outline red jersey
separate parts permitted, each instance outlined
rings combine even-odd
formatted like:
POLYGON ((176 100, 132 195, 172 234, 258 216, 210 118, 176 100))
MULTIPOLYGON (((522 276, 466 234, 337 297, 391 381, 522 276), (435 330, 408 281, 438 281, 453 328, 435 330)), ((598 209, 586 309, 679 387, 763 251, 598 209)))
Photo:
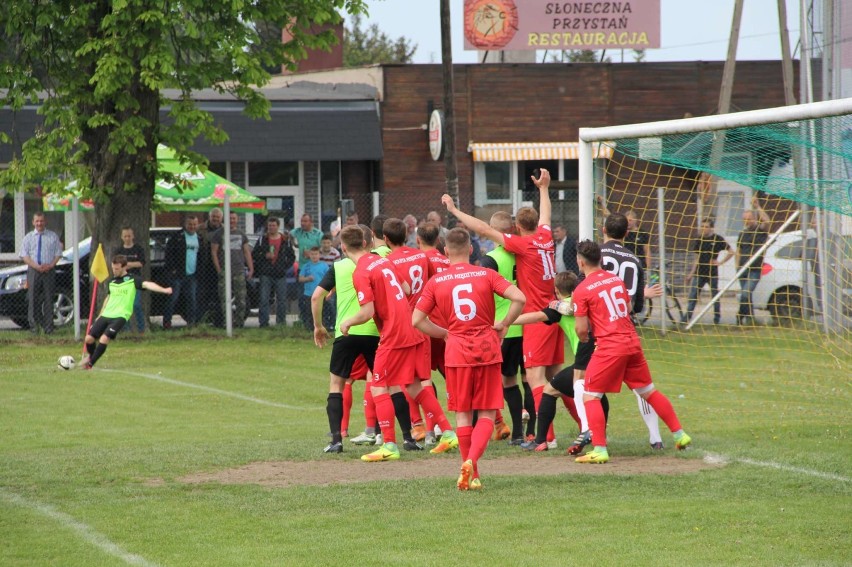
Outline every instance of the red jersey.
POLYGON ((504 246, 505 250, 514 254, 516 259, 518 287, 526 295, 527 301, 524 308, 524 313, 543 310, 555 298, 554 285, 554 280, 556 273, 554 252, 555 248, 551 228, 547 225, 539 225, 535 234, 524 236, 504 234, 504 246))
POLYGON ((448 269, 429 280, 426 285, 416 307, 427 314, 437 312, 441 318, 448 321, 445 356, 445 366, 450 367, 462 367, 486 365, 502 362, 500 338, 492 328, 495 317, 494 294, 502 295, 512 284, 495 271, 465 263, 451 265, 448 269))
POLYGON ((601 269, 590 274, 578 285, 572 296, 575 316, 587 316, 591 323, 598 350, 627 354, 641 350, 639 339, 629 315, 631 298, 628 294, 623 281, 619 277, 601 269))
POLYGON ((430 249, 424 251, 429 261, 430 268, 429 277, 430 277, 447 269, 450 267, 450 262, 448 258, 442 254, 436 249, 430 249))
POLYGON ((423 340, 422 335, 411 325, 411 311, 394 264, 387 259, 374 254, 364 254, 357 263, 353 275, 353 283, 360 306, 373 301, 375 310, 374 319, 380 334, 380 345, 392 349, 402 348, 417 344, 423 340))
POLYGON ((386 258, 392 262, 396 267, 396 271, 400 278, 408 284, 410 288, 410 295, 408 299, 409 304, 412 310, 419 298, 425 284, 429 277, 429 261, 424 251, 406 246, 402 246, 392 251, 386 258))

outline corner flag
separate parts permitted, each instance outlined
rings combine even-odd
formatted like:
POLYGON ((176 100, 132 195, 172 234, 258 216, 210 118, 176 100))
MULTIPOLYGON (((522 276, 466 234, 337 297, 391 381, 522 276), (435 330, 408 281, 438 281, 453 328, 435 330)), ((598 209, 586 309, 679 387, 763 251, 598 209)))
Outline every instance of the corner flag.
POLYGON ((98 282, 104 282, 109 276, 109 272, 105 257, 103 250, 102 244, 99 244, 97 251, 90 267, 91 274, 96 278, 98 282))

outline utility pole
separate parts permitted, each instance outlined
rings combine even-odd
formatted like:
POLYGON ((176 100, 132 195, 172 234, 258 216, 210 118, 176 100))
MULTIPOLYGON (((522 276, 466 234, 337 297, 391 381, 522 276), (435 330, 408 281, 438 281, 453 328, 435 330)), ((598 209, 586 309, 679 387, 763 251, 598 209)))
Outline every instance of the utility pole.
POLYGON ((453 97, 454 91, 450 9, 449 0, 441 0, 440 10, 442 52, 443 96, 444 130, 443 137, 446 184, 447 192, 458 205, 459 202, 459 189, 456 158, 456 146, 453 97))

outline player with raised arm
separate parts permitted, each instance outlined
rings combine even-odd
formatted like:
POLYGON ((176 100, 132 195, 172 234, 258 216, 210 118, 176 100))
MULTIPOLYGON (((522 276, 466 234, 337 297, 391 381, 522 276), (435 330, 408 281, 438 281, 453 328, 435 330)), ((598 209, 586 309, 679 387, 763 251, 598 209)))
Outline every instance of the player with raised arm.
POLYGON ((524 293, 496 272, 469 264, 471 246, 469 233, 460 227, 448 231, 445 248, 451 263, 450 268, 429 280, 411 318, 414 325, 428 335, 443 338, 447 341, 446 362, 448 398, 448 410, 456 412, 458 442, 462 458, 461 470, 457 483, 458 490, 481 489, 478 461, 485 451, 493 432, 496 410, 503 406, 502 385, 500 374, 500 339, 514 319, 519 315, 525 302, 524 293), (494 293, 511 300, 511 305, 503 320, 495 323, 494 293), (447 324, 447 328, 438 327, 428 318, 436 311, 447 324), (478 412, 477 422, 473 427, 473 410, 478 412))
POLYGON ((623 383, 635 391, 652 406, 673 433, 676 449, 684 449, 691 444, 691 438, 684 432, 669 400, 659 391, 655 390, 639 338, 630 317, 630 297, 622 279, 601 268, 601 249, 596 243, 587 240, 578 244, 578 265, 586 277, 576 288, 572 297, 574 310, 576 334, 581 342, 588 342, 590 328, 594 331, 597 344, 587 368, 585 383, 584 403, 590 428, 593 449, 575 460, 580 463, 605 463, 609 460, 606 435, 606 420, 600 400, 605 393, 618 393, 623 383))
POLYGON ((458 447, 458 439, 431 388, 423 388, 420 381, 415 379, 415 363, 422 355, 425 339, 411 324, 411 311, 406 298, 406 292, 393 263, 367 251, 361 229, 346 226, 341 232, 341 244, 344 253, 356 264, 353 280, 360 310, 341 323, 341 332, 346 336, 352 327, 374 319, 381 336, 375 359, 371 387, 384 443, 377 451, 360 457, 366 462, 399 459, 394 422, 394 404, 391 399, 391 388, 396 392, 404 386, 410 396, 430 413, 443 432, 441 440, 430 452, 441 453, 458 447))
MULTIPOLYGON (((555 245, 550 225, 551 217, 551 204, 549 195, 550 173, 542 168, 538 177, 532 176, 532 181, 539 188, 540 202, 540 212, 530 207, 521 207, 515 216, 518 234, 504 233, 494 229, 487 223, 458 210, 450 196, 444 194, 442 201, 450 212, 470 229, 502 246, 516 257, 518 286, 528 299, 523 312, 540 311, 554 299, 553 280, 556 274, 554 253, 555 245)), ((549 326, 542 323, 525 326, 523 334, 523 351, 526 376, 532 390, 537 413, 546 380, 556 374, 564 359, 564 334, 557 325, 549 326)))

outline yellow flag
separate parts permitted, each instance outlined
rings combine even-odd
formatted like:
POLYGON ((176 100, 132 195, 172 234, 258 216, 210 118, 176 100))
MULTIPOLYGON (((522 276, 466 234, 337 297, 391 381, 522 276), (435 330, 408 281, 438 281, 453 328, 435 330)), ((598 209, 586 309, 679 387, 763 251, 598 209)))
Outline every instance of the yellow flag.
POLYGON ((90 273, 100 282, 104 282, 109 276, 109 272, 102 246, 100 243, 90 266, 90 273))

